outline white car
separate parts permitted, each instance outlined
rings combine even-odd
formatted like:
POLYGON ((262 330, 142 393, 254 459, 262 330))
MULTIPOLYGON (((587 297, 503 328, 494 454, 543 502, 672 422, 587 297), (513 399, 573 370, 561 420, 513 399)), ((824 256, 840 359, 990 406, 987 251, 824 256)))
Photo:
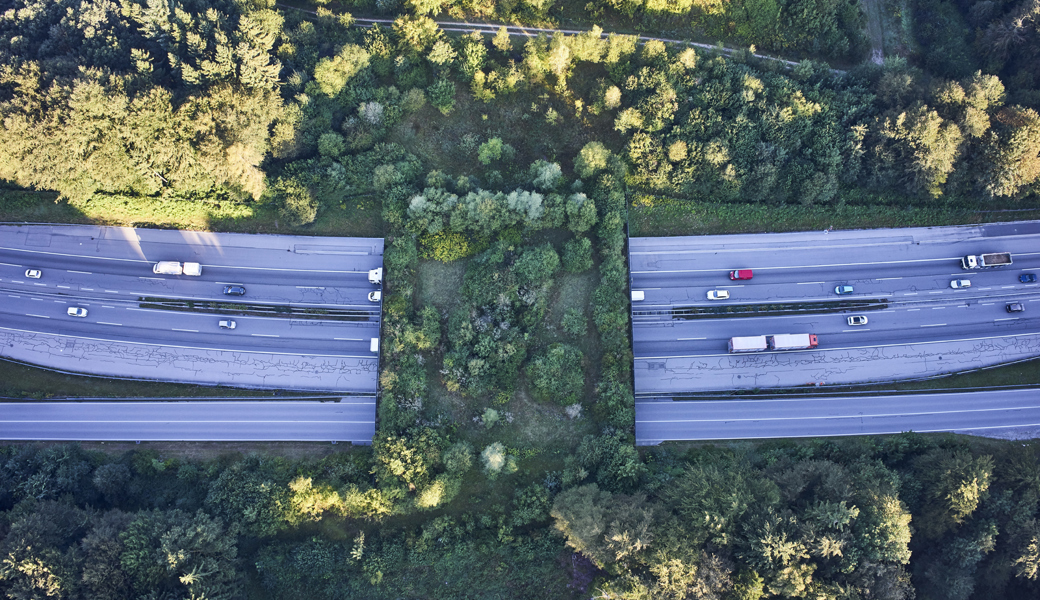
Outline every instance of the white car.
POLYGON ((81 307, 69 307, 67 310, 67 315, 75 317, 86 317, 88 313, 86 309, 81 307))
POLYGON ((373 291, 368 294, 368 300, 372 302, 380 302, 381 298, 381 291, 373 291))
POLYGON ((218 323, 219 327, 223 329, 228 329, 232 330, 236 328, 237 323, 233 320, 220 320, 218 323))
POLYGON ((42 271, 35 269, 30 269, 25 271, 25 277, 35 279, 40 279, 42 276, 42 271))
POLYGON ((961 279, 959 280, 952 280, 950 283, 950 287, 955 289, 962 288, 967 288, 971 287, 971 280, 961 279))
POLYGON ((848 325, 853 326, 866 325, 868 322, 868 317, 861 315, 856 315, 854 316, 848 316, 847 321, 848 325))
POLYGON ((707 292, 707 300, 722 300, 729 299, 730 295, 729 290, 712 290, 707 292))

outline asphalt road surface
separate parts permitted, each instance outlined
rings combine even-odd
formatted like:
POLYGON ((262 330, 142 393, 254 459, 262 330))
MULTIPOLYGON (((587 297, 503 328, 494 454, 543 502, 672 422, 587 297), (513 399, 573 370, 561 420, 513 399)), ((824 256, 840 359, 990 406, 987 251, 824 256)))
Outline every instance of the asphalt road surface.
POLYGON ((718 440, 893 434, 909 431, 924 432, 956 431, 989 432, 1015 428, 1040 426, 1040 389, 875 396, 784 398, 757 400, 636 402, 636 445, 654 445, 663 441, 718 440))
POLYGON ((631 289, 644 292, 645 300, 632 303, 636 393, 644 397, 699 391, 892 380, 930 376, 1040 356, 1040 284, 1019 282, 1020 273, 1040 274, 1040 221, 984 226, 668 238, 631 238, 631 289), (813 332, 820 341, 817 349, 734 355, 726 349, 730 337, 813 332), (1014 256, 1012 266, 979 270, 961 270, 961 255, 1008 251, 1014 256), (678 318, 674 310, 750 305, 770 314, 714 315, 692 319, 678 318), (818 304, 859 300, 867 306, 825 313, 818 304), (734 269, 753 269, 752 280, 731 281, 727 274, 734 269), (706 296, 711 289, 730 291, 729 300, 709 301, 706 296), (866 326, 850 326, 846 321, 851 314, 869 317, 866 326), (839 285, 853 285, 853 294, 837 295, 833 289, 839 285), (972 282, 969 288, 952 288, 950 282, 962 278, 972 282), (1007 313, 1007 304, 1023 303, 1025 312, 1007 313))
POLYGON ((368 271, 382 266, 383 239, 251 235, 78 226, 0 227, 0 356, 60 370, 109 376, 260 388, 278 388, 373 393, 377 390, 378 352, 371 351, 371 339, 379 337, 381 303, 368 301, 368 293, 380 288, 368 281, 368 271), (202 276, 153 274, 152 265, 163 260, 201 263, 202 276), (225 285, 245 285, 246 295, 234 297, 222 294, 225 285), (85 319, 67 315, 70 306, 88 310, 85 319), (237 324, 234 330, 219 328, 218 322, 229 318, 237 324), (35 280, 25 276, 26 269, 39 269, 43 276, 35 280))
POLYGON ((0 440, 135 441, 338 441, 370 445, 374 432, 375 398, 344 398, 339 402, 291 401, 187 402, 162 402, 0 403, 0 440))

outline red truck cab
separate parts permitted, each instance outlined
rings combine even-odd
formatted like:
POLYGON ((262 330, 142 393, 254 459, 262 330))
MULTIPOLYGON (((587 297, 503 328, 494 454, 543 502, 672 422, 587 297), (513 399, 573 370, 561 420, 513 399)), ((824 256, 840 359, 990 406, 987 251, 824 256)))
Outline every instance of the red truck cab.
POLYGON ((748 280, 752 279, 753 274, 751 269, 746 269, 744 270, 734 270, 730 272, 729 276, 731 280, 748 280))

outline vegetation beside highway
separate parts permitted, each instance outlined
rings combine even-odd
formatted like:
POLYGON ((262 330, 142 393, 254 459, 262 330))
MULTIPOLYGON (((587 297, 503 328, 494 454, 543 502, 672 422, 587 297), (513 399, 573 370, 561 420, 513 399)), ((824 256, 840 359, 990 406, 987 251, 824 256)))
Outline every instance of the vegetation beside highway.
MULTIPOLYGON (((397 19, 391 27, 357 28, 343 4, 315 3, 316 15, 259 2, 185 0, 172 10, 166 3, 34 0, 0 18, 0 219, 322 235, 387 236, 379 434, 372 448, 345 449, 320 459, 291 460, 260 454, 199 461, 142 449, 111 456, 58 445, 0 447, 0 591, 13 598, 586 598, 935 598, 1036 598, 1040 571, 1040 473, 1036 445, 933 436, 654 448, 638 454, 632 445, 632 399, 624 226, 636 236, 966 223, 1035 216, 1040 144, 1035 31, 1027 30, 1029 4, 907 2, 920 54, 869 66, 856 3, 747 0, 719 3, 381 1, 349 3, 350 10, 383 12, 397 19), (725 40, 852 65, 844 76, 808 59, 790 71, 741 51, 733 60, 688 48, 593 34, 518 39, 445 34, 427 15, 440 13, 528 22, 615 23, 670 35, 725 40)), ((210 389, 74 378, 4 363, 2 388, 18 395, 213 395, 210 389)), ((989 381, 1036 378, 1030 364, 986 371, 989 381)))

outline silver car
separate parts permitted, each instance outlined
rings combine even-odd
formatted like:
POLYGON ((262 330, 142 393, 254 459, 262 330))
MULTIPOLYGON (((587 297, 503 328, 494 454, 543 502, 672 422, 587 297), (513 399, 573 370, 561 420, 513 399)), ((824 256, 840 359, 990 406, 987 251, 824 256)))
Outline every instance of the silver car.
POLYGON ((847 321, 848 325, 853 326, 867 325, 869 319, 863 315, 857 315, 853 316, 848 316, 847 321))
POLYGON ((86 308, 78 307, 69 307, 67 310, 67 315, 75 317, 86 317, 88 313, 86 308))
POLYGON ((40 279, 42 276, 42 271, 35 269, 29 269, 25 271, 25 277, 35 279, 40 279))

